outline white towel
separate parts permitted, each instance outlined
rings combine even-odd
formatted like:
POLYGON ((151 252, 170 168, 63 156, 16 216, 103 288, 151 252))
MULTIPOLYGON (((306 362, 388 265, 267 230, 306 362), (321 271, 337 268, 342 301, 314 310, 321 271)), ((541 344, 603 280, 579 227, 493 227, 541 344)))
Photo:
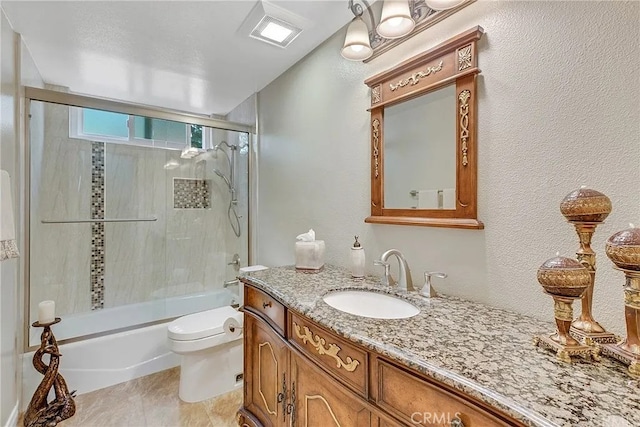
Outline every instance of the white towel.
POLYGON ((456 193, 454 188, 447 188, 443 189, 443 209, 456 209, 456 193))
POLYGON ((438 190, 419 190, 418 193, 418 209, 439 209, 438 198, 438 190))
POLYGON ((0 261, 18 257, 19 254, 16 243, 16 234, 13 213, 13 206, 11 196, 11 188, 9 175, 5 170, 0 170, 0 261))

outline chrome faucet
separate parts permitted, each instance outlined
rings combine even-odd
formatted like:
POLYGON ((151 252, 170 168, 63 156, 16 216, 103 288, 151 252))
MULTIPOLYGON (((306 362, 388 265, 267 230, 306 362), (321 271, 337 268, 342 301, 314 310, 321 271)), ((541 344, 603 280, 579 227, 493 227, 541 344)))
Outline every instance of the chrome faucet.
POLYGON ((385 265, 385 277, 382 284, 386 280, 391 287, 393 284, 393 279, 390 274, 387 259, 394 254, 398 260, 399 270, 399 275, 397 283, 400 290, 409 291, 413 291, 417 290, 413 286, 410 270, 407 262, 402 253, 396 249, 391 249, 384 252, 381 256, 379 262, 373 262, 377 265, 385 265))
POLYGON ((446 278, 448 274, 440 272, 424 272, 425 282, 423 287, 419 293, 426 298, 437 297, 437 294, 431 283, 431 277, 446 278))

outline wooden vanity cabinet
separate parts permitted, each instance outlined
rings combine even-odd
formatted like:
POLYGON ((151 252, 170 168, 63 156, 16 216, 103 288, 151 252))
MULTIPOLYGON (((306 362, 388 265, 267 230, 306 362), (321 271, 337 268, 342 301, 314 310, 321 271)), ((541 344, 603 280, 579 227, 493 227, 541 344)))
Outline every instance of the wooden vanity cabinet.
POLYGON ((272 297, 245 282, 244 365, 244 403, 238 414, 239 425, 245 427, 393 427, 398 426, 485 427, 524 426, 517 421, 454 389, 402 366, 337 335, 285 306, 272 297))
POLYGON ((289 359, 289 351, 285 343, 270 326, 263 321, 257 320, 249 315, 245 315, 244 325, 245 341, 244 372, 245 384, 244 405, 263 426, 273 426, 280 425, 285 416, 286 410, 285 394, 289 359))
POLYGON ((291 390, 295 411, 293 417, 292 425, 302 427, 328 427, 332 426, 351 427, 371 427, 371 413, 368 409, 366 404, 359 399, 348 389, 329 376, 306 357, 292 353, 290 366, 292 386, 291 390))

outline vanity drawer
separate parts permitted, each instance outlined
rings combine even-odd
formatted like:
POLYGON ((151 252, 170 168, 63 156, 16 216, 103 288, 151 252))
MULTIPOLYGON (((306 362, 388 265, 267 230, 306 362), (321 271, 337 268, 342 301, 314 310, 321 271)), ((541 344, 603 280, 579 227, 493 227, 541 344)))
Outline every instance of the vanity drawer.
POLYGON ((500 414, 495 414, 475 403, 433 382, 420 378, 378 358, 375 362, 373 379, 377 384, 371 386, 376 388, 373 397, 379 407, 408 425, 425 426, 451 426, 456 418, 466 427, 475 427, 520 426, 521 424, 500 414))
POLYGON ((367 398, 367 382, 368 360, 367 352, 357 348, 346 340, 319 326, 294 312, 289 311, 289 319, 288 338, 289 342, 322 367, 363 397, 367 398))
POLYGON ((244 295, 245 309, 255 312, 258 312, 277 331, 284 336, 285 330, 286 316, 285 307, 269 295, 249 285, 244 285, 244 295))

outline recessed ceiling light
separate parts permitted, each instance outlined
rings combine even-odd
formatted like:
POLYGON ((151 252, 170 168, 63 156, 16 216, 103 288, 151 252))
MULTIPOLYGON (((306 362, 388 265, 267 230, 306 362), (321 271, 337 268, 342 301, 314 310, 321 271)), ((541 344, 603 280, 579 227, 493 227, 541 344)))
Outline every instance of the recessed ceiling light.
POLYGON ((273 16, 265 15, 250 34, 251 37, 283 48, 290 44, 303 30, 273 16))
POLYGON ((282 8, 274 5, 266 1, 258 1, 238 30, 241 33, 247 34, 251 37, 282 48, 287 46, 302 32, 303 28, 309 28, 309 21, 282 8))
POLYGON ((284 27, 278 24, 273 22, 269 22, 266 27, 262 30, 260 34, 264 37, 268 38, 278 43, 282 43, 292 32, 292 30, 284 27))

